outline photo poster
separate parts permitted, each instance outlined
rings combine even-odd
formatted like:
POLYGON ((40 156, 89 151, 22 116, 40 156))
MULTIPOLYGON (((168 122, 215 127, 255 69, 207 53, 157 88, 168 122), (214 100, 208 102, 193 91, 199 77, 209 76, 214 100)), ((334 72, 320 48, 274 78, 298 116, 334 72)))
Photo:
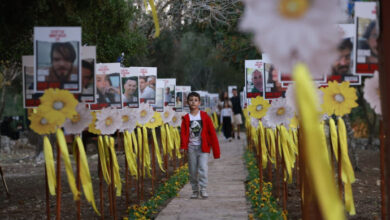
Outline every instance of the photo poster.
POLYGON ((164 106, 170 106, 174 107, 175 105, 175 95, 176 79, 174 78, 164 78, 160 79, 164 82, 164 89, 163 93, 164 101, 164 106))
POLYGON ((138 86, 139 102, 142 103, 147 103, 151 105, 154 105, 156 101, 156 90, 157 72, 157 68, 155 67, 131 67, 134 72, 138 74, 138 86))
POLYGON ((246 102, 245 93, 244 94, 245 89, 245 87, 244 87, 244 91, 241 91, 239 94, 240 94, 240 101, 241 107, 243 110, 246 106, 246 102))
MULTIPOLYGON (((338 46, 338 56, 331 68, 331 73, 327 77, 327 82, 331 81, 335 81, 340 82, 346 81, 350 82, 350 85, 360 85, 361 81, 360 76, 354 73, 356 63, 354 58, 355 44, 355 39, 354 41, 356 30, 354 24, 338 24, 338 28, 342 35, 342 39, 338 46)), ((325 85, 328 83, 320 83, 320 85, 325 85)))
POLYGON ((81 70, 82 74, 81 81, 81 92, 79 96, 79 101, 89 103, 95 103, 96 86, 95 85, 96 80, 95 77, 96 55, 96 46, 85 46, 81 47, 81 70))
POLYGON ((284 96, 286 90, 287 89, 283 87, 283 83, 281 81, 280 73, 278 69, 272 63, 268 55, 266 54, 262 54, 262 58, 264 65, 264 72, 265 78, 264 76, 265 83, 264 81, 265 89, 265 94, 264 98, 267 99, 275 99, 284 96))
POLYGON ((191 86, 184 86, 182 87, 183 97, 183 111, 188 112, 190 111, 189 106, 187 100, 188 95, 191 91, 191 86))
POLYGON ((80 56, 81 46, 81 27, 34 27, 34 72, 35 92, 43 93, 45 89, 54 88, 66 89, 73 93, 81 93, 81 60, 80 56))
POLYGON ((378 57, 377 38, 379 34, 377 27, 377 15, 376 2, 355 2, 355 14, 356 36, 357 34, 356 41, 357 48, 356 51, 356 67, 355 74, 368 75, 372 76, 375 70, 378 70, 378 57))
POLYGON ((175 89, 175 111, 178 112, 182 112, 183 110, 183 87, 185 86, 176 86, 175 89))
POLYGON ((206 100, 207 92, 205 91, 194 91, 196 92, 200 95, 200 99, 201 103, 200 102, 200 107, 199 109, 203 111, 205 111, 207 102, 206 100))
POLYGON ((39 97, 43 95, 43 93, 35 93, 34 90, 34 56, 32 55, 30 56, 22 56, 22 61, 23 81, 23 102, 24 108, 31 108, 38 107, 40 103, 39 97))
POLYGON ((122 99, 123 107, 138 108, 139 106, 139 98, 138 81, 139 83, 138 77, 138 73, 134 68, 130 67, 131 68, 121 68, 121 72, 120 73, 121 77, 122 91, 122 95, 121 93, 122 99))
POLYGON ((245 60, 245 78, 246 94, 247 98, 254 98, 258 96, 264 96, 264 79, 263 81, 264 73, 264 68, 263 61, 261 60, 245 60))
POLYGON ((156 84, 155 93, 156 91, 155 98, 155 104, 153 104, 153 107, 155 111, 159 112, 163 112, 164 110, 164 94, 165 82, 161 79, 157 79, 156 84))
POLYGON ((237 86, 235 85, 230 85, 232 86, 228 86, 228 97, 231 98, 233 97, 233 89, 236 89, 237 91, 237 86))
POLYGON ((120 72, 121 70, 120 63, 100 63, 96 65, 96 85, 97 95, 95 104, 90 104, 91 110, 99 110, 106 107, 111 107, 120 108, 122 107, 121 90, 121 85, 120 72))
POLYGON ((218 105, 219 97, 218 93, 209 93, 210 104, 209 108, 210 108, 212 112, 216 112, 218 109, 218 105))

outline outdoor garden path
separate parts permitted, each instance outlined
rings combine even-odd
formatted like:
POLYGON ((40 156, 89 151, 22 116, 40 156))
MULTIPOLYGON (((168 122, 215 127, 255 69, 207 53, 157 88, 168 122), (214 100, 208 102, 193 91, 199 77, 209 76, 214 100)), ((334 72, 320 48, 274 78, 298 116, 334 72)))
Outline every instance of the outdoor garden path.
POLYGON ((248 215, 245 194, 245 180, 247 172, 243 160, 243 156, 245 137, 244 133, 241 133, 241 140, 234 139, 230 142, 226 141, 220 133, 219 137, 221 152, 221 158, 217 160, 214 159, 211 152, 208 163, 209 167, 208 177, 209 177, 208 189, 209 199, 190 199, 192 191, 188 182, 179 193, 179 196, 173 199, 159 214, 156 219, 159 220, 170 220, 207 219, 219 220, 220 219, 248 219, 248 215))

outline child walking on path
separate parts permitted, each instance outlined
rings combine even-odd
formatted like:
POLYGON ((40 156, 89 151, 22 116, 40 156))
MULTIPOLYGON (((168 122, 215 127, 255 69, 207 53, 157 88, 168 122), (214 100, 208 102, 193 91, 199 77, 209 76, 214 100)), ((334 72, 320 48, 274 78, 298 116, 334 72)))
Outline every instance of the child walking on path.
POLYGON ((230 107, 228 102, 224 102, 223 107, 221 111, 221 119, 220 119, 222 123, 222 130, 224 135, 227 140, 232 141, 232 121, 233 113, 231 107, 230 107))
POLYGON ((199 191, 202 198, 207 198, 208 196, 207 192, 208 174, 208 156, 212 147, 214 159, 220 158, 220 149, 218 139, 212 121, 205 111, 199 111, 200 101, 200 96, 197 92, 192 92, 187 96, 187 101, 191 112, 183 116, 181 128, 181 149, 188 151, 188 164, 191 184, 193 193, 190 198, 195 199, 199 197, 199 191))

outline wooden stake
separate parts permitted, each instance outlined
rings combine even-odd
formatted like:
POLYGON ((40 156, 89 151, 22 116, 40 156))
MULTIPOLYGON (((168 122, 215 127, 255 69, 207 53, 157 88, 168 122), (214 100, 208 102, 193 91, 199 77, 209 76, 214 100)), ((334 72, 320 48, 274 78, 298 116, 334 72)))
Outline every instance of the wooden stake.
MULTIPOLYGON (((76 154, 76 164, 77 168, 76 172, 76 184, 78 192, 80 192, 80 186, 81 188, 80 179, 80 154, 79 147, 77 144, 77 147, 76 152, 72 152, 76 154)), ((77 210, 77 219, 80 220, 81 218, 81 195, 77 201, 76 200, 77 210)))
POLYGON ((384 139, 385 139, 383 127, 383 122, 384 121, 380 120, 380 164, 381 188, 381 214, 382 220, 385 220, 386 218, 386 201, 385 192, 386 194, 385 187, 386 187, 385 182, 385 158, 384 160, 385 152, 384 139))
POLYGON ((263 191, 263 176, 262 159, 262 149, 261 142, 260 138, 261 138, 259 134, 258 149, 258 160, 259 176, 259 183, 260 191, 260 195, 262 195, 263 191))
POLYGON ((46 166, 45 167, 45 183, 46 199, 46 210, 47 220, 50 220, 51 219, 50 212, 50 199, 49 190, 47 177, 47 173, 46 166))
POLYGON ((99 183, 99 188, 100 204, 100 209, 101 219, 103 220, 104 218, 104 202, 103 185, 103 178, 101 164, 100 160, 101 156, 102 155, 98 154, 98 167, 99 183))
POLYGON ((279 173, 280 168, 279 161, 279 154, 280 156, 279 149, 279 143, 278 138, 279 132, 278 134, 278 130, 276 127, 275 133, 275 137, 276 151, 275 168, 276 168, 275 172, 276 180, 275 184, 276 186, 276 198, 279 198, 280 193, 279 178, 279 173))
POLYGON ((156 172, 156 160, 155 156, 156 158, 155 148, 156 146, 154 144, 154 139, 152 142, 152 149, 151 147, 152 155, 152 194, 156 193, 155 192, 155 188, 156 172))

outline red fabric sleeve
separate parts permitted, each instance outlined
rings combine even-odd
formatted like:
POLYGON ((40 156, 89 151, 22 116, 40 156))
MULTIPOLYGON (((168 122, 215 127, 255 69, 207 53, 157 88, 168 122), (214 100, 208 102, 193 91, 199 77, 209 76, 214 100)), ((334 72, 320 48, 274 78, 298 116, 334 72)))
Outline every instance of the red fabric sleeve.
POLYGON ((180 143, 181 143, 180 149, 188 150, 186 149, 188 149, 189 133, 189 129, 188 122, 186 117, 190 118, 186 115, 182 117, 181 129, 180 133, 181 139, 180 143))
POLYGON ((210 142, 212 149, 214 158, 216 159, 220 158, 220 148, 218 139, 216 133, 215 129, 212 122, 210 118, 207 114, 204 115, 207 117, 205 117, 208 128, 208 135, 210 138, 210 142))

